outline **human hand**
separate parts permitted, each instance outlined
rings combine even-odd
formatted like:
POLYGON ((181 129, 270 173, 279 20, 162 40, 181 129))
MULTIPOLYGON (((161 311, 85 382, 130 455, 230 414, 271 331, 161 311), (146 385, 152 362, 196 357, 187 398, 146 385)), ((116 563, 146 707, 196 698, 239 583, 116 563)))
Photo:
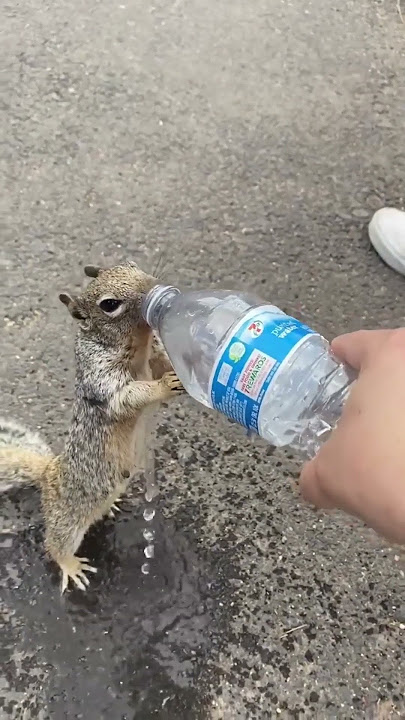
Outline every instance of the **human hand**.
POLYGON ((392 542, 405 544, 405 329, 389 330, 361 331, 341 336, 332 343, 332 350, 337 357, 359 371, 359 376, 353 385, 338 425, 315 458, 304 466, 300 479, 301 492, 306 500, 319 508, 331 509, 335 508, 360 518, 377 532, 392 542))

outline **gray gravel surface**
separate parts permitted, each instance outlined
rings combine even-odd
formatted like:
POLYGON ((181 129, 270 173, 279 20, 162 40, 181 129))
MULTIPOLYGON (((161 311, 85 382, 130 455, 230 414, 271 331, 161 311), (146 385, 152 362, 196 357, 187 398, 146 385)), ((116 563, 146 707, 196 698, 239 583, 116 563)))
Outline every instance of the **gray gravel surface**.
MULTIPOLYGON (((405 29, 394 0, 151 0, 85 0, 25 0, 17 4, 5 0, 1 7, 1 189, 2 413, 39 430, 55 449, 60 448, 68 424, 73 384, 72 325, 57 298, 58 291, 83 284, 81 266, 89 262, 111 264, 128 257, 151 269, 163 252, 167 279, 195 287, 226 286, 254 290, 331 336, 347 329, 404 323, 404 280, 386 268, 370 248, 364 228, 373 210, 385 204, 404 205, 405 29)), ((56 571, 44 556, 38 499, 31 489, 3 495, 1 521, 4 676, 1 681, 0 717, 18 720, 251 720, 317 718, 321 720, 405 717, 405 583, 400 557, 355 522, 313 513, 299 502, 293 484, 299 468, 296 458, 248 441, 238 428, 184 400, 161 411, 156 450, 161 492, 154 523, 157 553, 147 577, 139 572, 144 559, 142 497, 117 521, 96 526, 83 546, 100 571, 85 596, 73 591, 60 600, 56 571)))

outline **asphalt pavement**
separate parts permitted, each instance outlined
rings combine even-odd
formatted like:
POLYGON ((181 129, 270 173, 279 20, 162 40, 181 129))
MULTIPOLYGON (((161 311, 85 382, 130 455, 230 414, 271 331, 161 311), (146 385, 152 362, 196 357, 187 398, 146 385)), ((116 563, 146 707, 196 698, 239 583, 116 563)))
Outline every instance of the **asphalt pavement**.
MULTIPOLYGON (((113 264, 127 257, 152 270, 162 255, 166 280, 193 287, 232 287, 254 291, 332 337, 343 330, 404 324, 404 280, 385 267, 369 246, 365 225, 375 209, 384 205, 405 206, 405 28, 397 0, 150 0, 53 0, 3 1, 0 26, 1 300, 1 414, 39 430, 56 451, 60 449, 68 426, 73 389, 73 325, 56 295, 83 285, 83 264, 113 264)), ((400 555, 356 522, 311 511, 301 503, 294 488, 300 461, 292 453, 270 452, 263 443, 249 440, 237 427, 183 399, 160 411, 155 460, 161 493, 154 503, 156 553, 145 576, 144 501, 141 490, 119 520, 98 524, 84 541, 83 551, 100 570, 85 595, 75 590, 60 598, 57 573, 44 554, 38 496, 29 488, 2 496, 0 525, 3 670, 0 682, 0 718, 18 720, 248 720, 317 718, 324 720, 405 718, 405 578, 400 555)))

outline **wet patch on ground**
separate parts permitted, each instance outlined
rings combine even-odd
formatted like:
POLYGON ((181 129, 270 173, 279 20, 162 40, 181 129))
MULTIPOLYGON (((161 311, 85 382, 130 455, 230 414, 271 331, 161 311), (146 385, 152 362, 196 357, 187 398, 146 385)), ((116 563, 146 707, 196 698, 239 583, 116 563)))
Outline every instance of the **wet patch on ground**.
POLYGON ((200 676, 224 632, 218 598, 220 591, 220 576, 201 563, 185 538, 157 513, 152 524, 156 534, 155 557, 150 561, 151 573, 145 577, 140 570, 144 560, 143 519, 138 507, 132 514, 126 513, 115 522, 109 520, 98 524, 85 539, 81 551, 98 569, 86 593, 73 589, 61 597, 57 570, 43 553, 43 529, 39 524, 13 534, 5 532, 1 535, 1 580, 5 587, 2 596, 6 622, 2 629, 6 690, 6 699, 0 700, 0 706, 7 717, 57 718, 113 718, 163 718, 183 719, 205 717, 204 708, 210 703, 200 676))

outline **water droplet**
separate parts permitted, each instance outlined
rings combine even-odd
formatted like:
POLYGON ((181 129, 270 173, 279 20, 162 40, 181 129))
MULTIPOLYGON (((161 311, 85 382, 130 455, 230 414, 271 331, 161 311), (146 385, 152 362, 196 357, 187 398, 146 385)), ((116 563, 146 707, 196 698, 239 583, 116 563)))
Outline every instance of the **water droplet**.
POLYGON ((150 503, 159 493, 157 486, 153 485, 155 486, 152 486, 148 487, 145 493, 145 498, 146 502, 150 503))
POLYGON ((145 563, 141 566, 141 570, 142 574, 147 575, 149 574, 150 570, 150 565, 149 563, 145 563))
POLYGON ((148 522, 152 521, 155 515, 155 509, 147 508, 144 509, 143 516, 144 520, 148 522))
POLYGON ((155 534, 154 530, 149 529, 145 528, 143 531, 143 536, 145 540, 149 543, 152 542, 155 536, 155 534))
POLYGON ((152 544, 150 545, 149 545, 144 548, 144 552, 145 556, 149 559, 154 557, 154 545, 152 544))

